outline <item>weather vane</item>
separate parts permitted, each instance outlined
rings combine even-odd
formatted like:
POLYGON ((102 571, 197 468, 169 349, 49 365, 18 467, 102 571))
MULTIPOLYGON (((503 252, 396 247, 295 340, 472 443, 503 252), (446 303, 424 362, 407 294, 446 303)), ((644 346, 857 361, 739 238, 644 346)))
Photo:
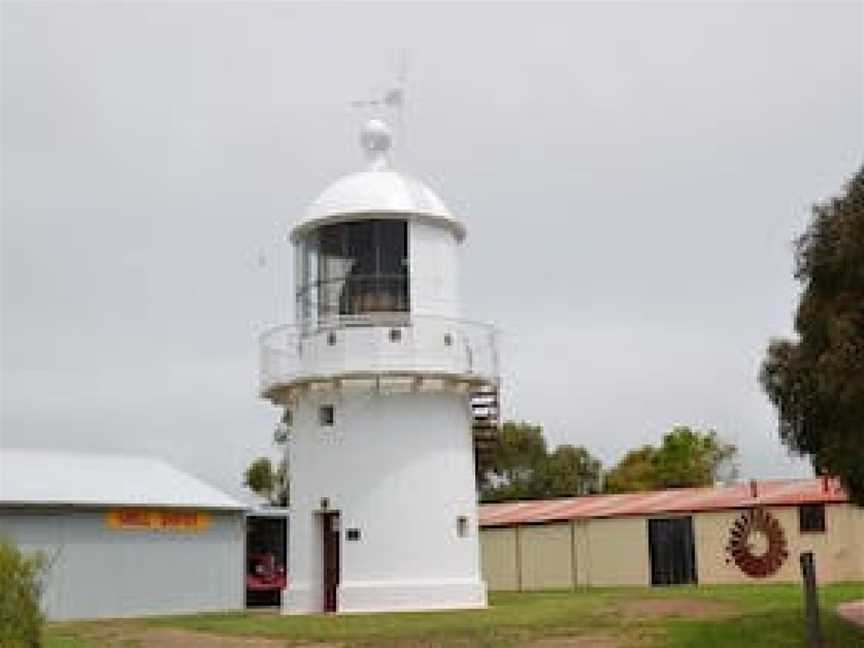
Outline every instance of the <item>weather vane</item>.
POLYGON ((399 142, 404 146, 405 135, 404 130, 404 116, 405 94, 407 75, 407 53, 404 49, 399 56, 395 78, 395 82, 388 87, 383 93, 371 98, 352 101, 349 104, 351 108, 372 109, 376 111, 387 110, 393 110, 395 114, 395 123, 399 142))

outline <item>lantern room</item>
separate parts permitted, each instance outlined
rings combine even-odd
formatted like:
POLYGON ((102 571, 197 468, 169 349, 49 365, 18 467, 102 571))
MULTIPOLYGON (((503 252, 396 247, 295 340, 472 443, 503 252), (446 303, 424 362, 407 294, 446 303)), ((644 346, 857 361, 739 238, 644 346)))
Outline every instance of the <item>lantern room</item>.
POLYGON ((404 218, 371 218, 325 224, 307 232, 297 243, 298 265, 296 289, 296 310, 302 323, 306 326, 344 316, 352 316, 376 313, 406 313, 410 311, 408 240, 408 221, 404 218))
POLYGON ((291 231, 290 240, 294 247, 294 289, 296 322, 271 329, 261 336, 262 394, 276 401, 290 399, 295 391, 316 383, 391 378, 414 384, 429 379, 456 381, 466 387, 496 383, 499 375, 495 330, 489 325, 462 320, 459 296, 459 252, 466 230, 428 185, 389 167, 390 131, 382 121, 372 119, 362 128, 360 141, 369 163, 365 170, 339 178, 317 197, 291 231))

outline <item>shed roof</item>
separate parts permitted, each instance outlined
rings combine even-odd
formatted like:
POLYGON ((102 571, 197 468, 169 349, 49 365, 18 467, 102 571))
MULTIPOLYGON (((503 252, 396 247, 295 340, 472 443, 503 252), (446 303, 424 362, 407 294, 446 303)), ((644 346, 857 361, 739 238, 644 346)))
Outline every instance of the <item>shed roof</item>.
POLYGON ((126 455, 10 449, 0 449, 0 506, 127 506, 243 510, 245 505, 219 490, 157 458, 144 455, 126 455))
POLYGON ((548 522, 552 521, 670 513, 681 513, 766 506, 778 506, 814 503, 847 502, 848 498, 835 479, 818 478, 748 482, 715 487, 670 489, 658 491, 588 496, 547 500, 521 501, 481 505, 480 510, 480 526, 502 526, 548 522))

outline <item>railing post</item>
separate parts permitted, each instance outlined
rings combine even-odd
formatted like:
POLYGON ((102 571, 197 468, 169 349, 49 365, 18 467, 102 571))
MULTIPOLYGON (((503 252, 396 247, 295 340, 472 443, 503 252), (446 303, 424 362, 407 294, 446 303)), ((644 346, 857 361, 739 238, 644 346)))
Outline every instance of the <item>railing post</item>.
POLYGON ((815 572, 814 557, 812 552, 803 552, 800 556, 800 560, 804 589, 804 596, 807 642, 808 648, 822 648, 823 644, 819 616, 819 607, 815 572))

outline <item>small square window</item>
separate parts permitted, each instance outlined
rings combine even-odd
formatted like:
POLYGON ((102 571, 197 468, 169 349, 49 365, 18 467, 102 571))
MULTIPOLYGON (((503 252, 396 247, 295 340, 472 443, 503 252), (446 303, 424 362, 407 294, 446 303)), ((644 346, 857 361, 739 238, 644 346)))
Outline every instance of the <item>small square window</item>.
POLYGON ((337 341, 336 334, 333 332, 329 332, 327 336, 327 344, 331 346, 335 345, 337 341))
POLYGON ((449 332, 444 335, 444 342, 445 346, 452 346, 452 342, 453 342, 452 336, 449 332))
POLYGON ((359 541, 361 536, 360 529, 358 528, 349 528, 346 532, 346 539, 349 541, 359 541))
POLYGON ((322 405, 319 409, 319 424, 322 426, 334 426, 335 416, 334 409, 333 405, 322 405))
POLYGON ((402 335, 401 329, 395 328, 391 328, 389 332, 389 337, 391 342, 400 342, 402 335))
POLYGON ((825 508, 824 504, 804 504, 798 506, 799 516, 799 528, 800 532, 824 533, 826 528, 825 525, 825 508))
POLYGON ((469 533, 469 529, 468 518, 465 516, 458 516, 457 519, 457 535, 461 538, 468 537, 469 533))

